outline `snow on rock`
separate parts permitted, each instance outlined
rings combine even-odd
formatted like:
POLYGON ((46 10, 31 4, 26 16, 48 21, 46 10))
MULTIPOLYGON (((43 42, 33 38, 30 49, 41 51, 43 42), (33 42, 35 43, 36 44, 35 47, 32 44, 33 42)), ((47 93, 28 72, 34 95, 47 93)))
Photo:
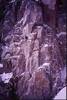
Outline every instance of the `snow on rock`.
POLYGON ((66 35, 66 32, 61 32, 58 34, 57 35, 58 38, 63 35, 66 35))
POLYGON ((64 67, 64 68, 61 72, 61 79, 63 83, 66 78, 66 67, 64 67))
POLYGON ((50 44, 45 44, 44 47, 50 47, 52 45, 50 44))
POLYGON ((7 46, 2 46, 3 53, 2 53, 1 57, 3 58, 8 51, 9 53, 9 47, 7 46))
POLYGON ((3 64, 0 64, 0 68, 3 68, 3 64))
POLYGON ((40 0, 34 0, 38 2, 40 0))
POLYGON ((18 24, 21 24, 23 22, 23 18, 22 17, 20 21, 18 21, 18 24))
POLYGON ((5 73, 5 71, 2 75, 1 73, 0 76, 2 80, 4 83, 8 83, 12 77, 13 75, 12 71, 11 73, 5 73))
MULTIPOLYGON (((2 51, 1 58, 3 62, 4 66, 5 72, 1 74, 0 75, 1 80, 5 83, 8 83, 12 77, 14 72, 14 75, 17 79, 18 76, 17 86, 16 93, 18 94, 19 98, 19 100, 31 100, 31 96, 33 99, 40 100, 44 100, 42 99, 48 100, 49 97, 54 97, 55 93, 60 89, 58 88, 62 88, 62 85, 65 86, 64 79, 65 81, 65 76, 64 72, 66 72, 61 69, 63 68, 63 60, 62 56, 65 54, 60 54, 64 52, 64 50, 60 50, 59 42, 61 39, 59 41, 56 40, 55 33, 54 29, 51 26, 56 22, 52 22, 54 21, 54 12, 53 10, 55 6, 55 1, 57 0, 36 0, 38 2, 35 2, 35 0, 9 0, 8 2, 10 1, 13 3, 9 5, 8 4, 5 6, 6 10, 5 8, 6 13, 4 17, 3 32, 5 36, 4 37, 6 36, 5 40, 2 42, 5 42, 5 45, 2 46, 2 51), (9 71, 12 70, 13 72, 9 73, 4 73, 9 70, 9 71), (50 84, 52 88, 52 93, 50 93, 50 84), (44 17, 46 19, 43 21, 44 17), (42 3, 43 3, 43 7, 42 8, 42 3), (41 2, 41 6, 40 4, 41 2), (45 11, 45 7, 46 9, 45 11), (62 73, 61 71, 62 70, 62 73)), ((61 33, 59 33, 60 35, 61 37, 61 33)), ((66 47, 61 46, 64 48, 66 47)), ((57 30, 60 31, 62 30, 57 30)), ((62 40, 64 40, 63 38, 62 40)), ((2 32, 2 29, 1 30, 2 32)))
POLYGON ((55 96, 54 100, 66 100, 66 87, 65 87, 55 96))
POLYGON ((13 3, 17 0, 11 0, 10 3, 13 3))
POLYGON ((45 44, 44 47, 48 47, 48 44, 45 44))
POLYGON ((47 62, 42 65, 43 66, 49 66, 50 64, 51 63, 47 62))

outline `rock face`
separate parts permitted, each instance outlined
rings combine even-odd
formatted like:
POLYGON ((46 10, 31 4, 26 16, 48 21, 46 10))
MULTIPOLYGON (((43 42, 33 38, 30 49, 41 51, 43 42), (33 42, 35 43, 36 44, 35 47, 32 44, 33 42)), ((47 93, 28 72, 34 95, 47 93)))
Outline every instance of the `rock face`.
MULTIPOLYGON (((1 63, 2 62, 5 68, 13 72, 14 78, 14 79, 16 78, 19 80, 17 81, 16 82, 16 94, 18 95, 19 99, 20 100, 47 100, 51 99, 55 96, 57 92, 65 86, 65 79, 66 75, 61 74, 64 73, 65 73, 66 69, 65 68, 65 52, 62 56, 59 46, 60 46, 59 42, 61 38, 59 39, 61 33, 57 34, 52 27, 48 25, 44 22, 44 18, 43 13, 45 13, 40 5, 41 2, 41 4, 43 3, 44 5, 45 0, 40 1, 34 0, 18 0, 17 2, 13 0, 12 1, 10 0, 10 2, 9 2, 12 8, 9 10, 12 12, 6 13, 4 20, 5 20, 4 22, 5 26, 2 27, 4 28, 3 31, 5 32, 8 31, 8 35, 4 37, 5 45, 6 46, 2 45, 1 63), (9 25, 5 24, 5 22, 6 20, 6 24, 10 18, 12 22, 9 21, 10 24, 13 22, 13 25, 9 25), (9 13, 11 14, 9 17, 9 13), (8 28, 9 26, 10 28, 10 29, 8 28), (12 26, 13 28, 10 27, 12 26), (4 30, 6 29, 6 31, 4 30)), ((65 42, 63 40, 62 44, 66 42, 66 39, 65 42)), ((62 51, 66 52, 61 47, 62 51)), ((61 35, 65 35, 67 34, 63 34, 61 35)), ((65 49, 67 48, 65 47, 64 47, 65 49)))

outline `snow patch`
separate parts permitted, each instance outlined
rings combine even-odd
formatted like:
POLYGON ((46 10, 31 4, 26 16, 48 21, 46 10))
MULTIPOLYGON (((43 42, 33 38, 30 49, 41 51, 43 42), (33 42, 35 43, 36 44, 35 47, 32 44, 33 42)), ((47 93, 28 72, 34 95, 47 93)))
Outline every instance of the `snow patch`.
POLYGON ((66 78, 66 67, 64 67, 64 68, 61 72, 61 79, 63 83, 66 78))
POLYGON ((45 49, 47 47, 51 47, 53 45, 49 44, 44 44, 45 49))
POLYGON ((0 64, 0 68, 3 68, 3 64, 0 64))
POLYGON ((10 3, 14 3, 15 1, 16 0, 11 0, 10 3))
POLYGON ((66 32, 61 32, 58 34, 57 35, 58 39, 61 35, 66 35, 66 32))
POLYGON ((11 73, 5 73, 5 71, 2 75, 1 73, 0 76, 3 82, 5 83, 9 83, 10 79, 11 79, 13 75, 12 71, 11 73))
POLYGON ((40 0, 35 0, 37 2, 40 0))
POLYGON ((50 45, 46 44, 45 43, 44 47, 48 47, 50 45))
POLYGON ((18 20, 18 24, 21 24, 23 21, 23 17, 19 22, 18 20))
POLYGON ((44 63, 39 67, 35 70, 45 69, 47 67, 43 67, 45 66, 49 67, 50 63, 46 63, 48 62, 44 63))
POLYGON ((50 65, 49 61, 47 64, 47 62, 42 65, 43 66, 49 66, 50 65))
POLYGON ((9 53, 9 47, 7 46, 2 46, 3 53, 2 53, 1 57, 3 58, 8 51, 9 53))
POLYGON ((54 100, 66 100, 66 87, 65 87, 55 96, 54 100))

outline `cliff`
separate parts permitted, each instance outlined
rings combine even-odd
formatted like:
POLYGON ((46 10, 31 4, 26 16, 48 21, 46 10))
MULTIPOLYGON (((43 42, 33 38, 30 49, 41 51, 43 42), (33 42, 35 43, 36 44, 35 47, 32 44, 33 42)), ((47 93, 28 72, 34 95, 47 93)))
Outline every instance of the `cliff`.
MULTIPOLYGON (((0 22, 1 28, 0 26, 1 37, 0 50, 1 48, 0 60, 1 64, 0 71, 1 77, 3 72, 8 73, 13 73, 13 75, 9 82, 7 84, 10 88, 7 91, 8 94, 9 92, 9 95, 6 95, 6 97, 10 99, 10 92, 14 91, 16 93, 12 95, 18 96, 19 100, 48 100, 54 98, 55 95, 65 86, 66 86, 66 74, 64 74, 66 71, 66 67, 65 69, 66 63, 66 56, 65 58, 66 52, 66 32, 65 13, 63 12, 61 13, 61 17, 58 18, 58 23, 57 21, 58 26, 56 28, 56 14, 55 7, 56 1, 53 0, 51 4, 51 0, 47 0, 49 2, 46 2, 46 0, 8 0, 9 1, 4 1, 3 8, 5 4, 5 8, 1 10, 4 14, 0 16, 1 20, 0 22), (13 87, 15 89, 13 90, 12 91, 13 87)), ((4 82, 5 82, 3 79, 1 80, 4 82)), ((2 2, 2 0, 0 2, 1 4, 2 2)))

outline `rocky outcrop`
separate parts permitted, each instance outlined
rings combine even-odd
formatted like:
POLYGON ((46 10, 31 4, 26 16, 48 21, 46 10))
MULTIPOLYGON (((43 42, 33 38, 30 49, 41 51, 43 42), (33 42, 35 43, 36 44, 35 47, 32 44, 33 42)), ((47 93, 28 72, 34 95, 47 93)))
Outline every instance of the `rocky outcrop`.
MULTIPOLYGON (((66 74, 64 75, 62 74, 66 72, 65 65, 65 54, 61 55, 61 52, 59 46, 59 35, 61 34, 56 34, 53 28, 45 23, 44 20, 42 5, 40 6, 40 1, 30 0, 24 0, 21 2, 19 1, 15 2, 10 1, 10 3, 12 6, 10 14, 11 14, 14 16, 12 17, 8 15, 9 17, 4 17, 9 19, 6 20, 6 18, 4 22, 10 19, 9 16, 13 22, 14 23, 12 27, 14 28, 12 29, 10 25, 10 31, 11 30, 8 34, 4 39, 5 43, 5 47, 4 45, 2 45, 2 49, 1 60, 6 69, 7 69, 13 72, 13 76, 14 84, 16 84, 16 94, 18 95, 19 99, 20 100, 45 100, 43 99, 48 100, 53 98, 59 90, 63 88, 66 84, 66 79, 65 81, 66 74), (16 2, 16 7, 15 5, 16 2), (63 58, 64 55, 64 60, 63 58), (17 78, 17 82, 16 80, 17 78), (19 8, 16 8, 17 7, 19 8), (14 14, 16 15, 13 15, 14 14)), ((7 30, 8 27, 9 25, 5 25, 7 28, 3 27, 7 30)), ((44 1, 45 3, 45 0, 43 0, 42 1, 41 5, 43 2, 44 1)), ((64 48, 66 48, 65 46, 64 48)), ((62 51, 64 51, 63 49, 62 51)))

